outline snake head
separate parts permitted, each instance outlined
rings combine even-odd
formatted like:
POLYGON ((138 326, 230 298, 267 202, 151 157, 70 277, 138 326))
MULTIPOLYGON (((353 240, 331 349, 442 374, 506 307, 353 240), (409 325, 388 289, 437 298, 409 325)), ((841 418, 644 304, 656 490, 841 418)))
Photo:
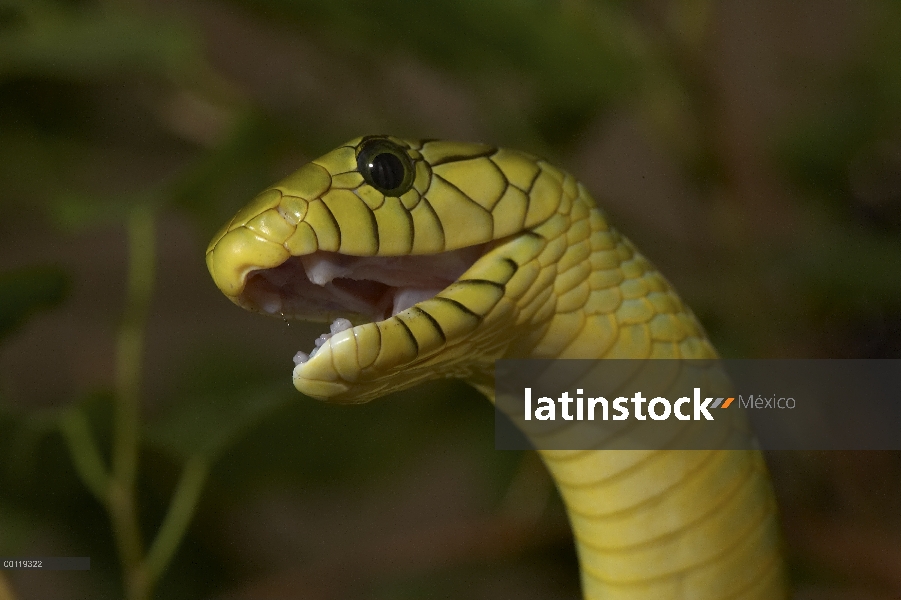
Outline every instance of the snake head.
POLYGON ((356 138, 306 165, 257 196, 215 235, 206 253, 207 266, 217 286, 228 298, 245 309, 283 318, 332 322, 331 331, 317 339, 315 351, 295 355, 294 387, 311 397, 355 404, 435 378, 456 377, 477 381, 490 380, 494 361, 540 336, 540 320, 551 318, 556 300, 553 288, 557 260, 573 245, 573 221, 585 221, 575 234, 587 240, 590 208, 579 201, 581 188, 572 177, 528 154, 478 144, 405 140, 385 135, 356 138))

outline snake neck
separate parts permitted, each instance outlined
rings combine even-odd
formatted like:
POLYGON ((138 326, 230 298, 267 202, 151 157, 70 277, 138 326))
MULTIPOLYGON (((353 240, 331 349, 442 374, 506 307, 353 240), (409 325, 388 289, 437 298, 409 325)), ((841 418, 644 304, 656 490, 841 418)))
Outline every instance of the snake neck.
MULTIPOLYGON (((764 462, 757 451, 546 451, 539 452, 558 488, 568 512, 580 565, 584 597, 590 600, 640 598, 692 599, 773 599, 785 597, 784 575, 780 554, 775 502, 764 462)), ((553 266, 534 275, 535 282, 515 300, 518 337, 507 348, 505 358, 711 358, 717 355, 695 317, 656 268, 623 236, 610 226, 580 185, 565 229, 559 225, 535 229, 549 241, 536 262, 553 266), (555 248, 554 230, 566 231, 566 243, 555 248)), ((493 399, 493 380, 489 370, 467 378, 477 388, 493 399)))

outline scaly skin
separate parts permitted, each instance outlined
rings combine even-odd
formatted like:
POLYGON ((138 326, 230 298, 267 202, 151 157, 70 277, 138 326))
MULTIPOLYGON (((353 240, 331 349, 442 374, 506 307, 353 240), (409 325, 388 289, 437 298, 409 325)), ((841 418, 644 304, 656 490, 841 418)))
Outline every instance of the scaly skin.
MULTIPOLYGON (((357 172, 357 151, 365 138, 358 138, 319 158, 255 198, 216 235, 207 252, 207 265, 218 287, 236 303, 254 309, 241 295, 249 272, 278 266, 288 258, 324 250, 359 256, 398 256, 437 253, 489 242, 487 252, 452 285, 436 296, 381 322, 369 323, 345 314, 359 325, 332 337, 316 355, 294 369, 294 386, 307 395, 334 402, 363 402, 434 378, 462 377, 493 400, 493 363, 501 358, 708 358, 717 356, 699 324, 660 273, 608 221, 584 187, 570 175, 531 155, 478 144, 388 139, 405 149, 416 167, 413 188, 398 198, 382 195, 357 172)), ((773 494, 761 455, 752 451, 593 451, 540 451, 566 505, 575 536, 585 599, 775 599, 787 597, 773 494)), ((315 315, 326 320, 342 315, 315 315)))

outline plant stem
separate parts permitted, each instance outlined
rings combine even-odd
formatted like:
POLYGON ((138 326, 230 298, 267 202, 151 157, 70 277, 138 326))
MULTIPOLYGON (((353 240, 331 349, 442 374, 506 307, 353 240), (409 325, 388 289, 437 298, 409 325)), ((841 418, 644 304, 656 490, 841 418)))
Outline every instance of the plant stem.
POLYGON ((105 503, 110 481, 106 467, 93 437, 88 420, 82 411, 77 409, 71 409, 68 413, 64 414, 60 422, 60 428, 67 445, 77 473, 85 485, 100 502, 105 503))
POLYGON ((135 486, 139 446, 139 407, 144 338, 155 274, 155 218, 152 207, 140 203, 132 209, 127 221, 128 255, 127 285, 125 309, 117 334, 116 353, 116 402, 114 420, 112 475, 107 494, 107 505, 125 579, 126 597, 130 600, 144 600, 149 597, 150 589, 141 567, 143 550, 135 496, 135 486))
POLYGON ((145 560, 145 567, 150 584, 155 583, 165 570, 175 553, 193 516, 209 470, 209 463, 205 456, 194 456, 187 461, 172 497, 168 511, 145 560))

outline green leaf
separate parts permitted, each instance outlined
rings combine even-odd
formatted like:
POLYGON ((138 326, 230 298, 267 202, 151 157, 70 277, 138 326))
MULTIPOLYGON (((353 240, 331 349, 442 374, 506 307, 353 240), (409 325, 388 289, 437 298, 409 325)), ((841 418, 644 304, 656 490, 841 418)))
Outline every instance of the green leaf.
POLYGON ((61 268, 53 266, 36 266, 0 273, 0 339, 6 337, 38 311, 52 308, 58 305, 64 300, 69 288, 69 278, 61 268))
POLYGON ((0 556, 19 555, 33 535, 30 524, 34 522, 35 516, 5 505, 0 501, 0 556))
POLYGON ((201 63, 198 45, 189 30, 179 23, 145 15, 105 10, 66 10, 48 2, 35 10, 22 10, 17 13, 16 26, 9 28, 0 35, 0 78, 26 74, 82 79, 90 79, 135 69, 167 75, 177 75, 189 72, 201 63))
POLYGON ((840 220, 824 215, 816 223, 816 227, 807 239, 802 252, 795 252, 796 258, 789 263, 794 274, 808 283, 815 297, 827 299, 833 302, 852 303, 864 298, 868 301, 893 305, 897 303, 898 293, 901 288, 901 269, 892 266, 901 265, 901 243, 895 235, 877 235, 860 227, 851 226, 840 220))
POLYGON ((138 201, 132 197, 102 198, 90 195, 78 194, 65 194, 51 201, 48 206, 49 213, 54 223, 63 230, 69 232, 81 232, 88 229, 125 221, 129 210, 138 201))
POLYGON ((184 458, 202 456, 212 460, 267 416, 297 399, 297 392, 288 384, 262 384, 226 392, 203 394, 192 396, 174 406, 165 417, 150 425, 145 432, 147 441, 154 446, 184 458))

